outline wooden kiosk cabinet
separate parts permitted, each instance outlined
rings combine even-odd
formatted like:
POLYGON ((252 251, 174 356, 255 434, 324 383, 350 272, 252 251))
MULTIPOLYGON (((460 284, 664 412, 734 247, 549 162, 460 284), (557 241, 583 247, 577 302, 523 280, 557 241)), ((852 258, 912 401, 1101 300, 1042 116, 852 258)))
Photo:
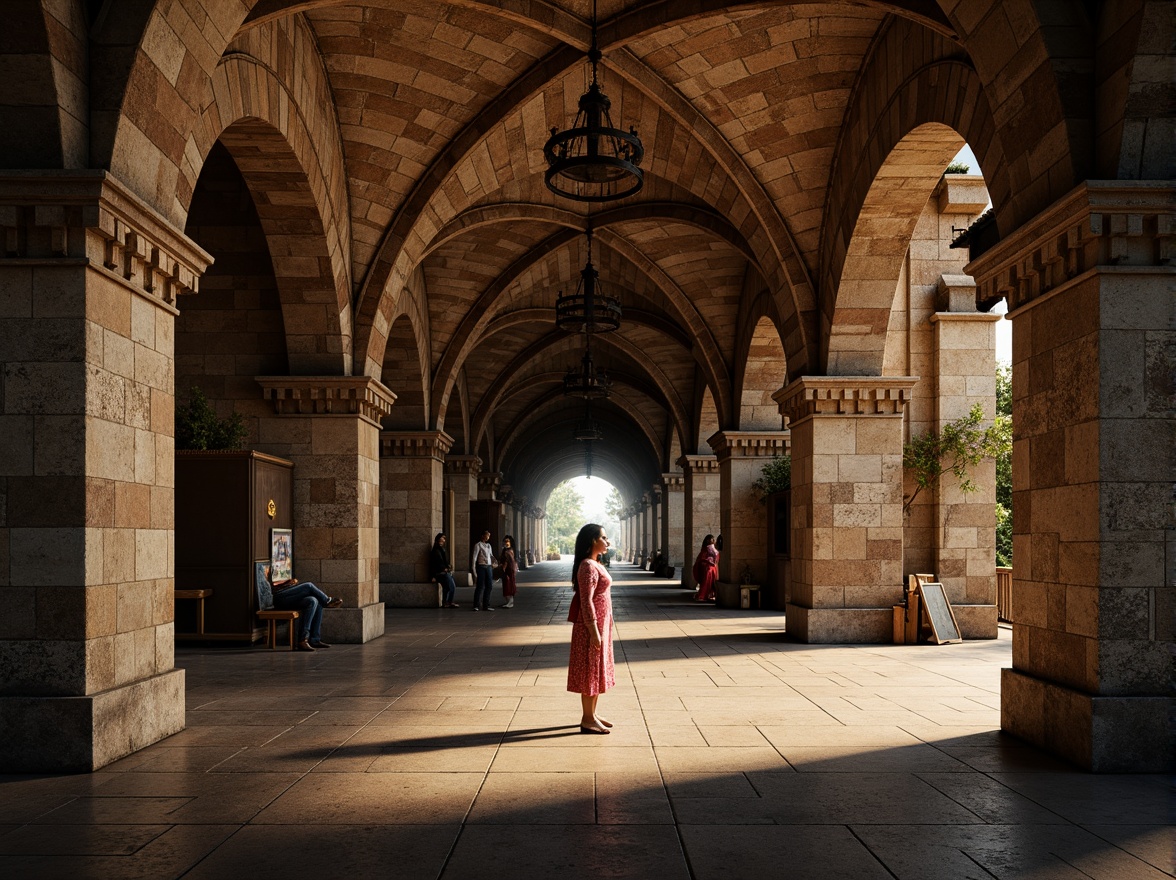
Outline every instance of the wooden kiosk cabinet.
POLYGON ((265 635, 256 618, 257 600, 254 579, 254 562, 270 559, 270 529, 292 527, 292 462, 256 451, 177 451, 175 478, 175 590, 211 589, 213 593, 204 600, 204 634, 197 633, 197 602, 180 600, 176 608, 176 639, 237 640, 249 643, 265 635))

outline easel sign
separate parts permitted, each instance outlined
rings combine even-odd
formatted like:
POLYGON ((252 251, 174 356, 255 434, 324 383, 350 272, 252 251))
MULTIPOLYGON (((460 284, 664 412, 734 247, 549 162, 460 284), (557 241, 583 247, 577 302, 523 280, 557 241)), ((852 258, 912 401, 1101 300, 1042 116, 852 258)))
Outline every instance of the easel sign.
POLYGON ((917 588, 921 607, 931 630, 931 638, 937 644, 943 644, 963 641, 957 622, 942 583, 932 582, 924 582, 920 581, 917 588))

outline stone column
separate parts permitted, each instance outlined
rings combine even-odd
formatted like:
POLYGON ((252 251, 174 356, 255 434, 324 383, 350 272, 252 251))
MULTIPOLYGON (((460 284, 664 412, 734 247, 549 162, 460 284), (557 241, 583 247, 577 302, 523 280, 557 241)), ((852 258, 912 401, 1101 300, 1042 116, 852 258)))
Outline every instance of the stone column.
POLYGON ((684 498, 685 478, 681 472, 662 473, 663 501, 663 509, 661 545, 668 564, 675 568, 675 577, 680 576, 683 570, 687 551, 684 534, 684 498))
POLYGON ((326 594, 343 598, 344 607, 325 612, 323 622, 323 639, 343 643, 364 643, 384 633, 384 605, 379 600, 379 435, 380 419, 389 412, 396 395, 370 377, 259 377, 258 381, 279 418, 261 420, 258 437, 266 449, 294 461, 293 481, 295 568, 298 578, 315 582, 326 594))
POLYGON ((481 465, 481 458, 471 455, 448 455, 444 464, 446 488, 453 492, 453 534, 449 535, 450 560, 461 564, 454 564, 455 575, 459 580, 459 586, 464 586, 464 573, 472 552, 470 541, 470 501, 478 498, 478 476, 481 465))
MULTIPOLYGON (((964 638, 997 638, 995 547, 995 462, 988 460, 970 471, 977 491, 963 494, 956 481, 947 476, 935 488, 935 572, 945 588, 964 638)), ((934 357, 938 388, 936 396, 936 429, 941 431, 945 424, 967 415, 973 405, 979 402, 989 423, 995 416, 995 324, 1001 316, 975 312, 975 282, 968 276, 941 276, 938 309, 930 318, 934 333, 934 357)))
MULTIPOLYGON (((651 559, 651 570, 652 568, 652 561, 657 555, 659 550, 663 549, 661 544, 662 502, 662 492, 660 483, 652 485, 647 494, 650 504, 649 512, 650 516, 649 523, 649 555, 651 559)), ((657 574, 656 570, 650 573, 657 574)))
POLYGON ((643 567, 647 564, 651 553, 652 538, 651 533, 651 508, 649 493, 644 493, 638 503, 639 511, 639 523, 640 533, 639 540, 640 548, 637 563, 643 567))
POLYGON ((1176 211, 1176 190, 1170 182, 1087 181, 967 266, 979 283, 981 300, 1007 295, 1013 324, 1014 528, 1012 668, 1002 671, 1002 729, 1081 765, 1100 772, 1171 772, 1174 766, 1176 701, 1171 688, 1176 621, 1176 531, 1171 510, 1176 429, 1172 401, 1176 360, 1176 268, 1172 264, 1176 211))
POLYGON ((685 555, 681 581, 684 588, 697 589, 690 570, 707 534, 717 535, 721 532, 720 517, 720 483, 718 462, 714 455, 684 455, 676 462, 682 467, 684 476, 684 498, 683 527, 685 555))
POLYGON ((442 431, 397 431, 380 433, 380 555, 379 576, 383 601, 391 606, 407 600, 400 585, 430 585, 429 552, 436 534, 442 529, 442 498, 444 460, 454 440, 442 431))
POLYGON ((0 623, 0 773, 90 772, 178 731, 185 725, 184 672, 174 668, 174 330, 177 294, 192 293, 212 258, 104 171, 0 172, 0 363, 4 391, 0 397, 0 592, 7 602, 0 623))
POLYGON ((633 516, 627 508, 625 514, 622 519, 622 525, 624 538, 623 551, 622 557, 624 561, 631 561, 633 552, 632 548, 633 544, 633 516))
POLYGON ((790 427, 792 456, 792 602, 786 606, 788 634, 810 643, 883 643, 892 641, 892 606, 901 601, 903 589, 903 410, 917 379, 906 377, 801 377, 774 395, 790 427))
POLYGON ((720 500, 720 527, 724 542, 720 557, 720 581, 733 584, 741 583, 745 572, 750 573, 750 582, 758 585, 767 584, 767 544, 766 511, 753 492, 752 483, 759 478, 765 461, 775 455, 788 454, 789 432, 741 431, 717 432, 706 441, 714 451, 719 466, 720 500))

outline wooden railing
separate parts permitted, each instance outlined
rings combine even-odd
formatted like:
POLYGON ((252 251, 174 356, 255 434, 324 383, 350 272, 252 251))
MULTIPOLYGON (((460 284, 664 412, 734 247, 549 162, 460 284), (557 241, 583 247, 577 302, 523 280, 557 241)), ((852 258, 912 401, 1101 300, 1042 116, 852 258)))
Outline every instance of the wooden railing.
POLYGON ((1012 567, 996 567, 997 586, 997 598, 998 620, 1011 623, 1012 603, 1012 567))

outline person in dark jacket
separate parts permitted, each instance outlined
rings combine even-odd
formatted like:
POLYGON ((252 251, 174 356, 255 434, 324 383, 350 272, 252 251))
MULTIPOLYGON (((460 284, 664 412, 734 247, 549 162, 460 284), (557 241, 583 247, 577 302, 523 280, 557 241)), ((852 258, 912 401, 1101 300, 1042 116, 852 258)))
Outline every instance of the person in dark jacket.
POLYGON ((442 586, 442 607, 449 608, 460 607, 454 600, 456 587, 452 572, 447 546, 447 535, 442 532, 436 535, 430 554, 430 573, 432 580, 436 582, 442 586))

